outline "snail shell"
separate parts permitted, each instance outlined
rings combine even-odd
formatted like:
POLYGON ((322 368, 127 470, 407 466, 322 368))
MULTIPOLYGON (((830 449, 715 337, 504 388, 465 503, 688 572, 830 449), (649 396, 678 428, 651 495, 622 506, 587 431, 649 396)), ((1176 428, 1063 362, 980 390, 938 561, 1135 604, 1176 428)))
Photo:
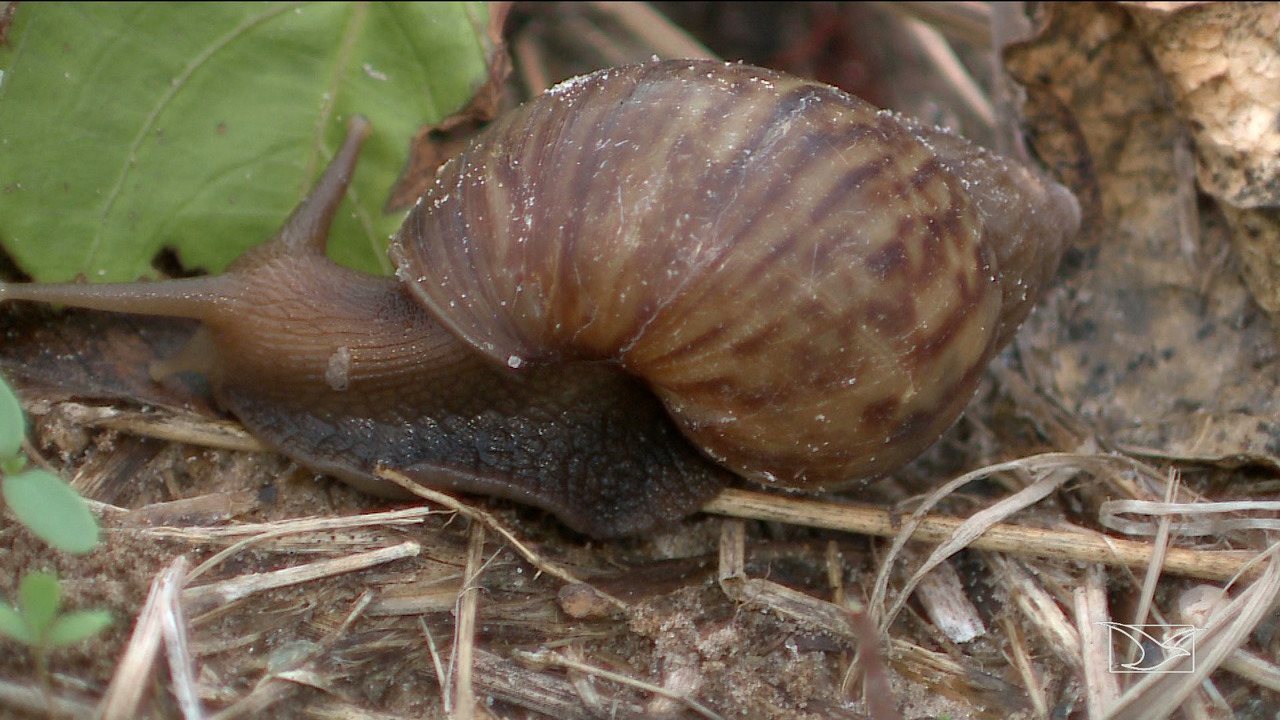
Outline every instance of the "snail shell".
POLYGON ((683 433, 706 454, 745 478, 792 487, 832 486, 887 472, 916 456, 959 416, 991 355, 1008 340, 1050 278, 1079 221, 1078 206, 1067 190, 957 137, 907 121, 829 86, 746 65, 670 60, 605 70, 569 81, 497 121, 468 149, 443 167, 392 243, 399 276, 442 322, 477 351, 510 368, 569 359, 611 360, 645 381, 664 403, 683 433))
POLYGON ((962 411, 988 359, 1007 342, 1046 285, 1079 221, 1078 206, 1065 188, 954 136, 881 111, 836 89, 759 68, 702 61, 669 61, 615 68, 566 82, 497 121, 442 170, 392 242, 397 279, 374 277, 339 267, 323 257, 328 228, 350 178, 368 124, 359 118, 321 180, 272 242, 246 253, 221 276, 102 286, 0 284, 0 300, 33 300, 109 310, 199 318, 206 326, 198 348, 218 400, 263 441, 308 466, 369 490, 387 491, 377 467, 386 465, 425 485, 500 496, 545 508, 576 529, 602 538, 630 533, 694 512, 726 482, 726 468, 749 479, 792 487, 831 487, 893 470, 931 443, 962 411))

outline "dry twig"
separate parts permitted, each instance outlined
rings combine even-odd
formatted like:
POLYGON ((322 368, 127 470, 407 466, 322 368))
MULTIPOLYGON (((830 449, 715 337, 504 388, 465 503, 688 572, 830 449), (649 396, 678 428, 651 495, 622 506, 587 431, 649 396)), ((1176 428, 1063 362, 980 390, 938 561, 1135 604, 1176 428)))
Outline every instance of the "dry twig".
POLYGON ((1171 715, 1194 690, 1240 646, 1263 618, 1274 611, 1276 599, 1280 596, 1280 542, 1264 554, 1266 564, 1258 580, 1217 611, 1196 635, 1196 652, 1173 660, 1161 667, 1169 672, 1146 674, 1142 680, 1127 690, 1106 716, 1106 720, 1140 720, 1171 715))
POLYGON ((177 597, 186 581, 187 559, 180 555, 154 578, 149 594, 139 614, 133 633, 100 704, 97 715, 104 720, 125 720, 138 717, 143 690, 151 685, 150 676, 162 638, 170 627, 180 624, 179 619, 166 622, 165 615, 172 612, 178 605, 177 597))
MULTIPOLYGON (((406 476, 389 468, 380 468, 377 472, 378 476, 390 481, 418 496, 431 502, 441 505, 485 526, 499 535, 530 563, 540 571, 557 578, 566 583, 579 583, 583 582, 567 570, 540 555, 517 538, 514 533, 499 522, 490 514, 466 504, 449 495, 422 486, 406 476)), ((627 607, 626 603, 605 593, 598 591, 600 595, 619 608, 623 609, 627 607)))
POLYGON ((1073 476, 1075 468, 1061 463, 1059 458, 1050 458, 1044 466, 1029 462, 1025 466, 1019 461, 1004 464, 1009 471, 1033 465, 1045 474, 1030 485, 976 513, 958 526, 949 538, 939 545, 904 584, 892 606, 881 615, 878 611, 885 599, 889 578, 896 555, 910 538, 912 524, 944 497, 973 479, 984 476, 990 467, 964 475, 942 486, 930 494, 898 533, 890 549, 882 560, 870 604, 871 611, 879 617, 881 632, 885 632, 919 582, 928 572, 958 551, 973 544, 977 537, 1006 517, 1041 500, 1073 476))
POLYGON ((1074 607, 1077 631, 1081 640, 1082 659, 1088 714, 1091 720, 1100 720, 1115 703, 1120 694, 1115 675, 1111 671, 1110 647, 1107 626, 1111 619, 1106 599, 1105 577, 1101 567, 1094 565, 1086 569, 1084 585, 1074 590, 1074 607))
POLYGON ((359 554, 324 560, 269 572, 248 574, 209 584, 186 589, 183 594, 183 600, 194 614, 219 605, 223 605, 259 592, 307 582, 325 577, 348 573, 400 559, 417 556, 420 551, 420 544, 409 541, 397 545, 359 554))
POLYGON ((476 612, 478 607, 479 589, 478 580, 483 568, 484 526, 475 522, 471 529, 463 584, 458 594, 453 652, 450 664, 453 688, 453 716, 458 720, 471 720, 475 714, 475 696, 472 683, 476 612))
POLYGON ((676 700, 689 708, 697 714, 710 720, 724 720, 721 716, 705 705, 694 699, 668 690, 660 686, 633 678, 608 670, 567 658, 560 654, 547 651, 530 652, 516 650, 514 656, 524 661, 537 666, 556 666, 581 672, 676 700))
MULTIPOLYGON (((734 517, 782 522, 883 537, 896 537, 900 528, 900 518, 884 508, 862 504, 843 504, 795 498, 728 488, 703 506, 703 511, 734 517)), ((996 523, 969 543, 969 548, 1001 552, 1021 557, 1055 558, 1083 562, 1098 562, 1110 566, 1147 567, 1154 550, 1151 544, 1107 536, 1089 531, 1026 527, 1008 523, 996 523)), ((1256 553, 1247 551, 1216 551, 1169 547, 1164 565, 1164 573, 1213 580, 1227 580, 1239 573, 1256 553)), ((937 543, 949 539, 965 520, 944 516, 923 516, 909 537, 912 541, 937 543)))

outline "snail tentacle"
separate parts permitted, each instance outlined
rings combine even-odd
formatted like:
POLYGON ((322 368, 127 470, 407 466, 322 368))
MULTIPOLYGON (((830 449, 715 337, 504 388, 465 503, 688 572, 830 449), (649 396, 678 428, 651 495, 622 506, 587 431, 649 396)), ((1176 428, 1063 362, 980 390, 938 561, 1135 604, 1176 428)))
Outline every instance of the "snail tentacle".
POLYGON ((272 240, 241 256, 232 267, 260 261, 259 254, 324 255, 332 222, 353 178, 360 150, 371 131, 371 125, 365 116, 355 115, 348 122, 347 132, 341 145, 309 193, 292 213, 272 240))

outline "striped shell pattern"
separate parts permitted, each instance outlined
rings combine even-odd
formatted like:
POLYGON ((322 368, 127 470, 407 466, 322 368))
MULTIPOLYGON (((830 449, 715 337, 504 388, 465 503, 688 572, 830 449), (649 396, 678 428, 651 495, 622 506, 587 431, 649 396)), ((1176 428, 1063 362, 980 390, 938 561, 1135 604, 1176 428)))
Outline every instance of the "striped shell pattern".
POLYGON ((702 61, 666 61, 610 69, 568 81, 495 122, 464 153, 447 163, 392 243, 399 276, 442 323, 495 363, 518 369, 530 364, 577 360, 614 362, 645 381, 661 399, 681 429, 704 453, 745 478, 792 487, 828 487, 889 471, 917 455, 954 421, 968 401, 988 360, 1007 341, 1046 285, 1079 221, 1078 207, 1066 189, 943 130, 923 127, 827 86, 758 68, 702 61))

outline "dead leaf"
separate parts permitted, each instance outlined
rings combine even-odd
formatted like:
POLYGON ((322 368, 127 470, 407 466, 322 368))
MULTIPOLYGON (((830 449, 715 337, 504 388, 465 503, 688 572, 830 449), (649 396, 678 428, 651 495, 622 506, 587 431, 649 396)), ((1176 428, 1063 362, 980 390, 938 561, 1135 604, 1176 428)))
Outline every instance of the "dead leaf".
POLYGON ((1255 300, 1275 318, 1280 316, 1280 115, 1280 6, 1270 3, 1191 3, 1170 9, 1161 4, 1134 3, 1126 5, 1172 93, 1178 112, 1193 138, 1196 155, 1196 175, 1202 190, 1218 200, 1232 229, 1232 240, 1243 259, 1242 271, 1255 300))
MULTIPOLYGON (((1197 204, 1197 158, 1182 108, 1151 52, 1148 34, 1125 7, 1094 4, 1054 4, 1047 7, 1049 21, 1041 35, 1005 51, 1011 73, 1023 84, 1053 87, 1053 100, 1066 106, 1088 146, 1101 195, 1097 246, 1076 250, 1079 265, 1037 313, 1023 338, 1063 405, 1088 418, 1105 438, 1190 455, 1228 455, 1265 448, 1273 441, 1270 420, 1280 408, 1280 376, 1272 327, 1252 304, 1232 256, 1229 221, 1197 204), (1230 423, 1210 420, 1231 417, 1230 423)), ((1070 165, 1072 157, 1048 147, 1040 149, 1050 166, 1070 165)))
POLYGON ((503 28, 511 8, 511 2, 496 2, 489 5, 490 20, 487 32, 489 50, 487 62, 489 73, 487 81, 477 89, 470 102, 462 108, 437 124, 423 127, 410 142, 405 166, 384 207, 387 213, 409 208, 429 187, 439 166, 462 150, 474 135, 498 114, 504 95, 504 86, 511 69, 510 57, 507 51, 503 28))

